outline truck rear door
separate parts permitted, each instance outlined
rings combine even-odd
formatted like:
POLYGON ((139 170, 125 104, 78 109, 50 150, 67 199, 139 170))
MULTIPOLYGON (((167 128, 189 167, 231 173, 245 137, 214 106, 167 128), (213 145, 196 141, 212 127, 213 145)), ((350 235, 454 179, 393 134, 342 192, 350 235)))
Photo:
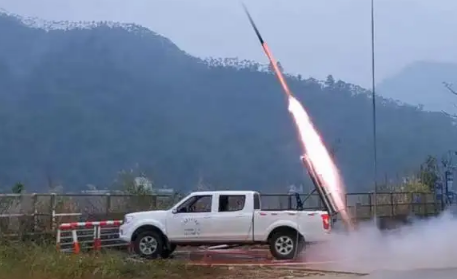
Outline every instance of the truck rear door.
POLYGON ((252 238, 252 223, 253 197, 249 194, 226 194, 223 193, 215 195, 215 200, 217 212, 213 212, 212 225, 212 235, 214 236, 214 240, 221 241, 225 241, 226 243, 235 242, 249 242, 252 238))

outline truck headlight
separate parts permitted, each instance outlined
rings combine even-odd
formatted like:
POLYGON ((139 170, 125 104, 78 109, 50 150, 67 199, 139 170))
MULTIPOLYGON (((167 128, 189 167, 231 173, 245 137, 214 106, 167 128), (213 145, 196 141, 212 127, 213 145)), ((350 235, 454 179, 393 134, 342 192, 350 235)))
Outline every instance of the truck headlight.
POLYGON ((126 224, 132 221, 134 218, 135 217, 126 215, 124 218, 123 223, 126 224))

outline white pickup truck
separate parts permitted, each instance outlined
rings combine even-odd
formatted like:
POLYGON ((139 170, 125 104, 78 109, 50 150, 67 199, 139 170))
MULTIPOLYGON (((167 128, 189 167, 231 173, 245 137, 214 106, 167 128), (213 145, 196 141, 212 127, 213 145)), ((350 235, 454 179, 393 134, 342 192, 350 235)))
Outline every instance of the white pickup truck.
POLYGON ((325 241, 331 229, 329 215, 326 211, 299 211, 295 210, 277 211, 261 210, 261 204, 260 193, 253 191, 209 191, 205 192, 194 192, 183 199, 169 210, 159 210, 131 213, 126 215, 123 224, 120 228, 120 238, 132 244, 135 253, 145 258, 169 257, 177 245, 208 245, 231 244, 247 245, 254 244, 268 244, 272 255, 277 259, 292 259, 305 248, 305 243, 325 241))

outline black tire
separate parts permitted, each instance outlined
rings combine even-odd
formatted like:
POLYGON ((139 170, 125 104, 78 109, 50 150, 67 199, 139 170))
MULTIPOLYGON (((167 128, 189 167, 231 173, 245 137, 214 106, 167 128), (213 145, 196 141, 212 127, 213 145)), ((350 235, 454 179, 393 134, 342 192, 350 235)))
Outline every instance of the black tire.
POLYGON ((299 238, 298 249, 298 253, 296 254, 300 254, 305 250, 306 246, 306 243, 303 237, 301 237, 299 238))
POLYGON ((143 258, 150 259, 155 259, 163 253, 164 241, 162 236, 159 232, 155 231, 146 231, 139 234, 136 238, 134 242, 134 250, 136 254, 143 258))
POLYGON ((287 260, 294 259, 297 254, 297 248, 299 253, 301 251, 299 250, 304 248, 304 241, 301 236, 297 235, 297 233, 291 230, 282 230, 275 233, 272 236, 269 241, 270 251, 274 258, 280 260, 287 260), (299 244, 303 241, 303 245, 299 244))
POLYGON ((169 247, 167 247, 165 246, 162 252, 161 257, 164 259, 170 258, 177 247, 177 245, 175 244, 170 244, 169 247))

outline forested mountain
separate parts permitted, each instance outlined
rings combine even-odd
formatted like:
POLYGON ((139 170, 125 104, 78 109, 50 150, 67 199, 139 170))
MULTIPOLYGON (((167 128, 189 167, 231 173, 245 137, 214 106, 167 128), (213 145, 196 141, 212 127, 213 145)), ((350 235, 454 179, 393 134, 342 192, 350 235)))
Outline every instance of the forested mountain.
MULTIPOLYGON (((9 185, 22 180, 29 189, 45 190, 48 177, 72 190, 83 188, 89 183, 104 187, 112 185, 118 171, 138 166, 154 179, 155 183, 181 189, 192 189, 200 178, 217 187, 237 189, 242 188, 281 192, 291 183, 302 183, 306 178, 299 160, 300 151, 281 89, 273 74, 259 65, 245 61, 227 60, 204 61, 188 55, 169 40, 141 27, 130 25, 97 24, 90 28, 47 30, 29 27, 13 16, 1 15, 0 23, 0 185, 9 185)), ((339 166, 350 190, 355 191, 370 187, 373 173, 371 107, 369 92, 357 86, 330 78, 325 82, 297 77, 288 77, 292 89, 305 105, 329 146, 333 148, 339 166)), ((379 98, 378 112, 379 174, 391 177, 415 170, 428 154, 440 155, 455 146, 457 131, 451 120, 441 113, 425 112, 417 108, 379 98)))

